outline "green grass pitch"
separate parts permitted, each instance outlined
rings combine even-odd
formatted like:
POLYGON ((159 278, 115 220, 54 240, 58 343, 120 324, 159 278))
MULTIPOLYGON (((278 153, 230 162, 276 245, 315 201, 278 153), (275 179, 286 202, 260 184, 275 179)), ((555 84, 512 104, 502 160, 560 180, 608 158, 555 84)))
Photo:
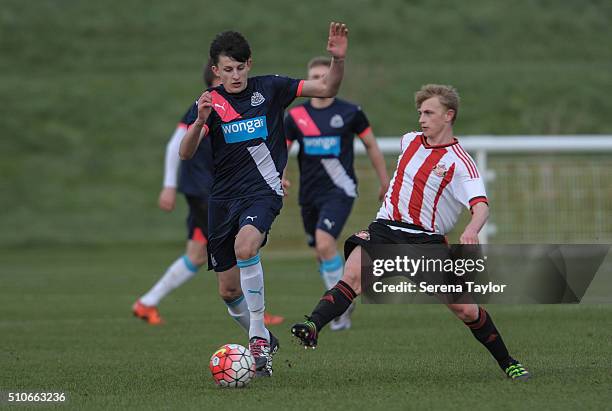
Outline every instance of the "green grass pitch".
POLYGON ((156 246, 143 247, 55 247, 11 250, 0 255, 0 391, 65 391, 69 398, 62 408, 83 409, 301 409, 336 408, 373 409, 526 409, 607 408, 612 400, 611 377, 612 307, 608 305, 549 306, 493 306, 489 308, 513 354, 529 367, 534 378, 525 384, 507 381, 487 352, 442 305, 360 305, 355 313, 353 329, 341 333, 323 332, 318 350, 306 351, 291 342, 288 327, 313 307, 323 289, 312 258, 305 254, 264 250, 263 254, 269 310, 286 316, 288 323, 271 328, 282 340, 273 378, 254 380, 246 390, 227 390, 216 388, 208 371, 208 358, 219 345, 231 342, 246 344, 247 340, 228 315, 216 292, 214 274, 202 270, 190 283, 169 296, 160 306, 167 323, 154 328, 132 317, 129 309, 134 299, 152 285, 162 269, 181 251, 180 247, 156 246))

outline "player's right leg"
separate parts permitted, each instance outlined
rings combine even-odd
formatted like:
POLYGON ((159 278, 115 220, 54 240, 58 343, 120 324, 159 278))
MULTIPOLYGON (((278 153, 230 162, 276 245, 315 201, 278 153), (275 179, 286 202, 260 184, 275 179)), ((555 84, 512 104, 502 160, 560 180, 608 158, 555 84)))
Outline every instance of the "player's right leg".
POLYGON ((221 295, 227 297, 226 302, 231 315, 234 301, 241 310, 241 318, 244 314, 249 316, 248 332, 249 336, 249 348, 255 359, 257 375, 272 375, 272 356, 278 349, 278 341, 266 328, 264 322, 265 304, 264 300, 263 271, 259 258, 259 249, 265 242, 267 232, 282 206, 282 198, 253 198, 230 200, 211 200, 209 212, 210 232, 209 257, 209 268, 214 268, 225 285, 230 285, 233 290, 241 290, 239 298, 237 292, 227 292, 229 287, 220 288, 221 295), (228 302, 230 297, 239 299, 228 302))
POLYGON ((361 292, 361 260, 362 246, 356 246, 351 252, 345 263, 343 277, 336 285, 329 290, 325 292, 312 312, 305 322, 294 324, 291 330, 292 333, 305 348, 315 348, 318 343, 318 335, 323 327, 337 317, 341 315, 348 310, 354 300, 361 292))
MULTIPOLYGON (((320 265, 319 270, 327 290, 332 289, 343 276, 343 261, 337 250, 337 240, 350 214, 355 199, 337 196, 329 198, 323 199, 315 206, 307 207, 312 210, 310 214, 303 213, 304 226, 314 230, 314 244, 320 265), (308 216, 310 221, 306 221, 308 216)), ((330 323, 330 330, 337 331, 351 328, 351 314, 355 307, 352 303, 350 309, 330 323)))
MULTIPOLYGON (((343 273, 343 261, 337 251, 337 246, 336 237, 320 228, 317 228, 315 234, 316 251, 320 262, 320 272, 327 290, 331 289, 342 279, 343 273)), ((352 323, 351 316, 355 308, 355 302, 353 302, 349 308, 340 316, 334 319, 330 323, 330 331, 339 331, 351 328, 352 323)))
POLYGON ((273 357, 279 347, 278 339, 265 327, 265 304, 264 271, 260 260, 259 249, 265 245, 268 233, 274 220, 282 208, 282 197, 263 197, 259 198, 246 200, 241 206, 239 221, 240 228, 235 239, 234 248, 237 264, 240 270, 240 280, 250 314, 249 348, 256 361, 256 376, 271 376, 273 371, 272 367, 273 357))
POLYGON ((205 262, 204 251, 205 245, 191 241, 187 241, 186 253, 173 262, 166 270, 162 277, 158 280, 152 288, 135 302, 132 309, 134 315, 146 321, 152 325, 157 325, 163 322, 157 307, 163 298, 167 296, 171 291, 177 288, 189 280, 196 274, 200 267, 205 262), (193 250, 196 248, 202 249, 200 252, 193 250))

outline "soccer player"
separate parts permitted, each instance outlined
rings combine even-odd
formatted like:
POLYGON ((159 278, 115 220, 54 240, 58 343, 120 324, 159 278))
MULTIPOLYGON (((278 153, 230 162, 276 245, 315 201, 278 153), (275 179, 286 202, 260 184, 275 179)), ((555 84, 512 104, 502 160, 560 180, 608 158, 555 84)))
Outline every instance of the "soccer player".
POLYGON ((229 31, 218 34, 211 44, 210 51, 214 73, 221 77, 222 85, 205 91, 191 110, 196 114, 180 146, 180 158, 188 159, 195 153, 201 140, 210 141, 214 164, 214 181, 209 203, 209 269, 213 269, 218 273, 220 294, 225 301, 247 301, 232 307, 237 315, 249 315, 249 349, 254 356, 258 375, 272 375, 272 355, 278 350, 278 341, 266 328, 263 321, 265 308, 263 270, 258 251, 265 243, 272 223, 282 207, 283 192, 281 177, 287 161, 287 150, 283 123, 284 109, 297 97, 332 97, 336 95, 343 77, 344 61, 348 45, 348 31, 345 25, 331 22, 326 50, 332 55, 332 63, 327 76, 317 80, 299 80, 277 76, 247 77, 252 65, 250 45, 240 33, 229 31))
MULTIPOLYGON (((454 87, 430 84, 422 87, 415 95, 421 132, 406 133, 401 139, 401 152, 391 184, 374 222, 370 224, 368 230, 359 232, 348 239, 345 245, 346 263, 342 280, 331 289, 326 292, 305 322, 294 325, 291 331, 304 347, 316 347, 321 329, 332 320, 347 310, 356 296, 361 293, 361 252, 368 252, 368 246, 379 244, 445 244, 445 236, 455 225, 462 207, 470 208, 472 216, 460 237, 461 244, 478 244, 478 234, 488 218, 488 203, 483 182, 476 165, 454 136, 452 128, 458 114, 459 96, 454 87)), ((448 308, 469 328, 476 339, 485 346, 508 377, 517 380, 526 380, 531 375, 519 362, 510 356, 501 336, 488 312, 475 304, 449 304, 448 308)))
MULTIPOLYGON (((212 172, 213 164, 209 141, 201 144, 192 159, 181 162, 178 153, 180 143, 187 130, 191 106, 183 117, 166 146, 163 187, 159 195, 158 205, 163 211, 170 212, 175 208, 178 176, 178 191, 184 195, 189 208, 189 213, 186 220, 188 237, 185 254, 180 257, 169 266, 164 274, 151 289, 133 304, 132 311, 135 316, 144 320, 151 325, 159 325, 163 322, 157 307, 161 300, 173 290, 180 286, 193 277, 200 267, 206 263, 207 259, 206 249, 208 230, 208 198, 213 179, 212 172)), ((210 60, 204 67, 203 78, 207 87, 215 87, 221 84, 221 79, 212 72, 210 60)), ((266 313, 265 324, 275 325, 283 322, 284 318, 266 313)))
MULTIPOLYGON (((285 127, 289 148, 296 139, 300 147, 298 158, 300 176, 299 201, 303 223, 309 246, 314 247, 324 285, 329 290, 341 279, 342 273, 343 261, 337 251, 337 240, 348 218, 357 194, 357 181, 353 165, 354 154, 353 141, 355 134, 359 136, 366 148, 368 155, 380 182, 379 200, 381 200, 388 188, 389 181, 383 157, 366 116, 360 107, 347 101, 333 98, 313 98, 306 102, 290 109, 285 119, 285 127)), ((308 64, 308 80, 317 80, 324 77, 329 70, 332 61, 327 57, 315 57, 308 64)), ((330 329, 335 331, 350 328, 353 304, 350 309, 330 323, 330 329)), ((283 179, 285 193, 290 184, 288 180, 283 179)))

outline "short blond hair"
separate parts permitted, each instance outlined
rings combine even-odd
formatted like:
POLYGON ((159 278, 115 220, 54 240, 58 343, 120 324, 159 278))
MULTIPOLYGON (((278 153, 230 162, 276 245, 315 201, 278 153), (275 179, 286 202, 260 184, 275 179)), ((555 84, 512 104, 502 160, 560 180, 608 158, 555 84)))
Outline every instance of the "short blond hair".
POLYGON ((451 123, 454 123, 457 117, 460 99, 458 92, 453 86, 447 85, 431 84, 427 84, 422 86, 420 90, 415 93, 415 98, 416 108, 419 109, 423 102, 428 99, 434 97, 438 97, 439 102, 448 110, 454 110, 454 115, 451 123))
POLYGON ((308 62, 307 67, 308 70, 314 67, 321 66, 331 67, 331 58, 326 56, 318 56, 313 58, 308 62))

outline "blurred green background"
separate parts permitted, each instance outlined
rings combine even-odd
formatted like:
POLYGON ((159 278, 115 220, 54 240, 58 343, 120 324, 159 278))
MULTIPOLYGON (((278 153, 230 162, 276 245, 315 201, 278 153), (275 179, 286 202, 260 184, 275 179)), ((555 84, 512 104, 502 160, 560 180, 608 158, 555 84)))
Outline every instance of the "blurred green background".
MULTIPOLYGON (((119 1, 3 0, 0 10, 0 93, 3 103, 0 107, 0 246, 6 247, 27 245, 168 242, 183 241, 184 204, 170 218, 156 208, 157 195, 161 185, 164 147, 178 120, 201 90, 201 71, 213 34, 229 28, 243 32, 253 46, 254 74, 276 73, 303 78, 307 59, 324 53, 329 20, 346 21, 350 30, 349 60, 340 96, 361 103, 378 136, 397 136, 417 127, 412 93, 425 82, 452 83, 461 92, 462 102, 456 134, 612 133, 612 102, 606 90, 612 90, 612 2, 601 0, 548 1, 544 0, 446 2, 442 1, 310 1, 306 2, 244 1, 219 2, 188 0, 179 2, 124 0, 119 1)), ((358 160, 361 197, 344 233, 365 226, 377 210, 375 177, 366 159, 358 160)), ((273 230, 273 246, 303 244, 294 190, 273 230)), ((610 155, 581 160, 603 164, 603 177, 610 176, 610 155)), ((612 190, 607 190, 602 204, 612 204, 612 190)), ((296 183, 296 159, 292 159, 290 173, 296 183)), ((395 154, 387 158, 390 171, 395 167, 395 154)), ((522 159, 504 159, 509 168, 522 159)), ((505 219, 514 224, 512 214, 505 219)), ((507 240, 531 240, 512 237, 507 240)))

